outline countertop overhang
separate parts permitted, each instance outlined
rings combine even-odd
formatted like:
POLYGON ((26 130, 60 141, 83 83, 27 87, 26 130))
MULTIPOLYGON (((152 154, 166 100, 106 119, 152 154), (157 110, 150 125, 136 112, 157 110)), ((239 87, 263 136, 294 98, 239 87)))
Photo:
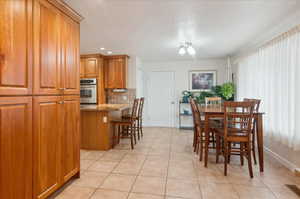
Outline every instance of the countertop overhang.
POLYGON ((81 111, 123 111, 130 108, 130 105, 128 104, 101 104, 97 105, 81 105, 80 108, 81 111))

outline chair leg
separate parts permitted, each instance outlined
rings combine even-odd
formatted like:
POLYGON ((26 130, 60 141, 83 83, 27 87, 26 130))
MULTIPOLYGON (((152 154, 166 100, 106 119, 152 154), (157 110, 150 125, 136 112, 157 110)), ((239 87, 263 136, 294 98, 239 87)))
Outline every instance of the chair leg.
POLYGON ((243 167, 244 164, 244 143, 240 143, 240 162, 243 167))
POLYGON ((194 129, 194 135, 193 142, 194 152, 196 152, 196 149, 197 145, 196 147, 197 143, 197 131, 195 126, 194 129))
POLYGON ((229 142, 228 145, 228 164, 230 164, 231 158, 232 144, 232 142, 229 142))
POLYGON ((219 163, 220 147, 221 149, 220 142, 220 137, 218 136, 216 136, 216 163, 219 163))
POLYGON ((199 139, 198 144, 200 146, 197 146, 201 148, 200 149, 199 160, 202 161, 203 159, 203 150, 204 146, 203 141, 203 135, 201 131, 200 134, 200 135, 198 139, 199 139))
POLYGON ((249 174, 251 178, 253 178, 253 174, 252 163, 251 158, 252 160, 251 156, 252 158, 251 151, 252 151, 251 148, 251 142, 249 142, 245 145, 248 145, 246 146, 247 148, 247 152, 248 162, 249 174))
POLYGON ((251 133, 253 133, 252 136, 252 150, 254 163, 256 166, 257 162, 256 158, 255 143, 255 132, 256 134, 255 130, 251 133))
POLYGON ((224 175, 227 176, 227 171, 228 157, 228 143, 225 139, 224 141, 224 159, 225 157, 224 166, 224 175))

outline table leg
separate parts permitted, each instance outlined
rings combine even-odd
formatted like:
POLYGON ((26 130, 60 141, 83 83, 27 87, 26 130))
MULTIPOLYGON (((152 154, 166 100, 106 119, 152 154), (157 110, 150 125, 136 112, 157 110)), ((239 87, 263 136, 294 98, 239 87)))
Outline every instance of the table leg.
POLYGON ((205 157, 204 166, 207 167, 208 163, 208 154, 209 138, 209 117, 206 113, 205 116, 205 154, 204 152, 205 157))
POLYGON ((256 117, 256 122, 257 142, 258 150, 259 162, 260 172, 264 172, 264 157, 263 150, 264 152, 263 135, 263 118, 262 114, 258 114, 256 117))

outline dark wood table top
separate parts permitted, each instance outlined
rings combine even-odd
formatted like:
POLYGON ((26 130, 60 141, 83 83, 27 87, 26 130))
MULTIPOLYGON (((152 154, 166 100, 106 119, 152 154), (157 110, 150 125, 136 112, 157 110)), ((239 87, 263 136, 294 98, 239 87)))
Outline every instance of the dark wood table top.
MULTIPOLYGON (((197 106, 199 107, 199 111, 202 113, 218 114, 224 114, 225 111, 223 106, 207 105, 209 106, 202 105, 197 106)), ((254 112, 254 114, 266 114, 263 112, 254 112)))

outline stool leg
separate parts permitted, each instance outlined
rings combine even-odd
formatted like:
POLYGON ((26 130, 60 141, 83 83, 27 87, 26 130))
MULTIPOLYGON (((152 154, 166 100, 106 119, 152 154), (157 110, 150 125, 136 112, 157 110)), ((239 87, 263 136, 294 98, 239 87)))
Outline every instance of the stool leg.
POLYGON ((112 149, 113 149, 115 145, 115 141, 116 135, 115 137, 116 133, 115 130, 116 126, 113 124, 112 126, 113 130, 113 134, 112 145, 112 149))
POLYGON ((134 140, 134 130, 131 125, 130 135, 131 143, 131 149, 134 149, 134 143, 132 142, 134 142, 133 138, 134 140))
POLYGON ((135 122, 135 129, 137 130, 138 140, 140 140, 140 136, 139 125, 139 121, 138 118, 135 122))
POLYGON ((140 125, 141 137, 143 137, 143 131, 142 122, 142 118, 139 119, 140 122, 139 123, 140 125))

